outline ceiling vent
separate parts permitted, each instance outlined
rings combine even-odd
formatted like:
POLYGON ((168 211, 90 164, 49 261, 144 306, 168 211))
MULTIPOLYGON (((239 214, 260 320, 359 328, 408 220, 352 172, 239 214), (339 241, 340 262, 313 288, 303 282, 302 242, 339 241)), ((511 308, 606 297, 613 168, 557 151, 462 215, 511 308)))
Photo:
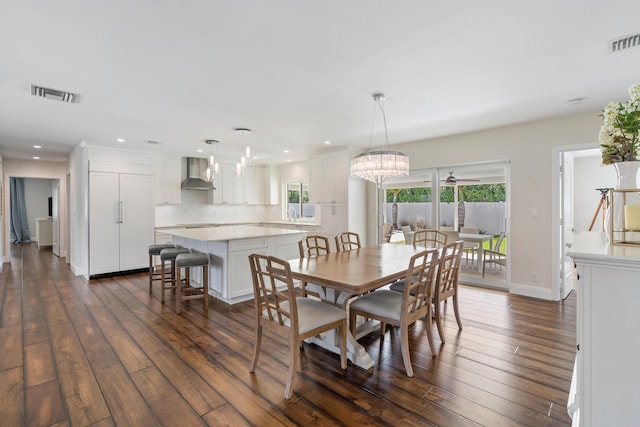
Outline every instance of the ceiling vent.
POLYGON ((71 103, 77 103, 78 101, 79 95, 71 92, 62 91, 54 89, 44 87, 31 84, 31 95, 41 97, 57 101, 71 103))
POLYGON ((609 53, 613 53, 638 47, 640 46, 640 32, 635 34, 629 35, 617 38, 608 42, 609 53))

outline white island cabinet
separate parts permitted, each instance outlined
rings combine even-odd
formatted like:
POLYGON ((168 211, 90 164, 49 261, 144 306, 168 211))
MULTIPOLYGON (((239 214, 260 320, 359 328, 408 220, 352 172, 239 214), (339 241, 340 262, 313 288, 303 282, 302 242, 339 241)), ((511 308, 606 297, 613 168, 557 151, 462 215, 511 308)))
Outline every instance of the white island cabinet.
MULTIPOLYGON (((209 254, 209 294, 229 304, 233 304, 254 298, 253 288, 248 256, 255 253, 272 255, 286 260, 298 257, 298 241, 306 234, 305 230, 257 226, 241 225, 237 226, 227 226, 179 229, 163 229, 161 232, 171 235, 175 244, 209 254)), ((191 277, 196 283, 201 283, 201 271, 194 270, 191 277)))
POLYGON ((582 233, 576 236, 573 246, 569 253, 577 267, 577 344, 576 361, 568 407, 574 426, 637 426, 640 419, 640 369, 639 365, 640 345, 637 335, 640 324, 640 247, 607 245, 604 233, 582 233))

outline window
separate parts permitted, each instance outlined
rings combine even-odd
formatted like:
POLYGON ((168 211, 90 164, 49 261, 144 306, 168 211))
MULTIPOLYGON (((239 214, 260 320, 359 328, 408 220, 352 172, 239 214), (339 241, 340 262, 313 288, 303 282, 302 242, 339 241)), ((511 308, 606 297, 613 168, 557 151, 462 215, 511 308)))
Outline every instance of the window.
POLYGON ((292 182, 286 184, 286 208, 285 216, 287 219, 308 218, 313 218, 315 215, 315 205, 309 203, 309 193, 308 184, 304 182, 292 182))

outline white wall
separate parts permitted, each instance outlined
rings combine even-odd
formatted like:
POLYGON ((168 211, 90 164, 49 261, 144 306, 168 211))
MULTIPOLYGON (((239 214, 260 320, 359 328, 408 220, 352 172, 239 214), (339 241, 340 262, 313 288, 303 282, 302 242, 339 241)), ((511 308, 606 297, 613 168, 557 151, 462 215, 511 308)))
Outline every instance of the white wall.
MULTIPOLYGON (((595 189, 600 188, 614 188, 616 184, 616 173, 612 165, 601 166, 601 156, 595 157, 577 157, 574 161, 574 211, 573 209, 574 219, 573 224, 576 231, 587 231, 600 200, 600 192, 595 189)), ((602 231, 602 218, 600 213, 594 224, 593 231, 602 231)))
MULTIPOLYGON (((15 177, 34 178, 55 179, 59 179, 59 232, 60 240, 59 244, 60 252, 60 256, 67 257, 68 243, 65 238, 68 224, 68 215, 66 211, 67 202, 66 181, 68 166, 67 162, 51 162, 3 158, 3 187, 9 190, 9 177, 15 177)), ((10 250, 9 215, 4 215, 3 220, 3 239, 2 254, 4 262, 10 262, 10 250)), ((9 191, 4 191, 3 195, 3 206, 10 207, 9 191)))
POLYGON ((27 215, 29 228, 32 242, 36 240, 36 218, 44 218, 48 217, 48 198, 52 196, 52 180, 50 179, 24 178, 24 191, 26 211, 27 215))
MULTIPOLYGON (((510 292, 551 299, 552 273, 552 181, 553 147, 577 144, 593 144, 597 147, 601 119, 596 112, 589 114, 547 120, 442 138, 397 145, 393 148, 406 153, 410 158, 412 169, 452 166, 481 162, 511 161, 511 209, 510 248, 512 255, 510 292), (531 282, 531 272, 537 272, 537 282, 531 282), (537 209, 538 215, 532 216, 533 208, 537 209)), ((369 197, 369 207, 373 209, 373 197, 369 197)))

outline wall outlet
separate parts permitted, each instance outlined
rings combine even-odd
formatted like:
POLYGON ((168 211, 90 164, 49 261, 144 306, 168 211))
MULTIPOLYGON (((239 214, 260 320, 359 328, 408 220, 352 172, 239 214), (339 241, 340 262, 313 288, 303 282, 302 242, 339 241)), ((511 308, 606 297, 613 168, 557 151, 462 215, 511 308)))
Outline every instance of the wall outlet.
POLYGON ((531 272, 531 282, 535 282, 534 283, 538 281, 538 273, 536 272, 531 272))

